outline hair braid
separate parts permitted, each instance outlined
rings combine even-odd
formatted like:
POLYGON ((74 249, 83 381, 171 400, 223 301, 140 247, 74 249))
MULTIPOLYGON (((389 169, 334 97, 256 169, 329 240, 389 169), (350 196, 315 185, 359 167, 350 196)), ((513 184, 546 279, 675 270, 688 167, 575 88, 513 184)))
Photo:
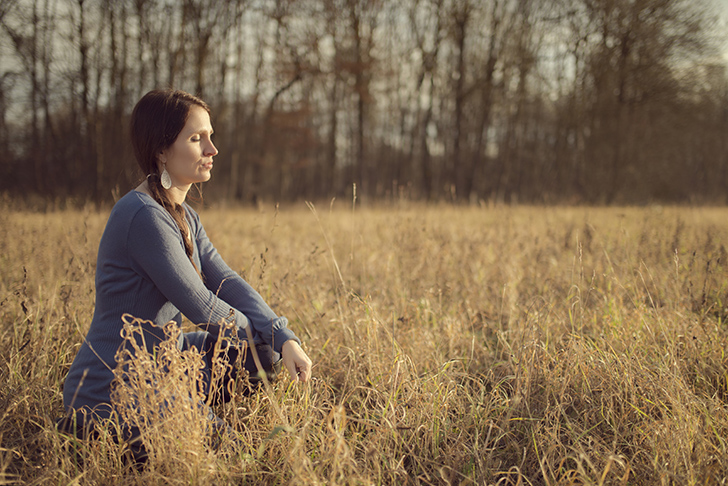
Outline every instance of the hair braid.
POLYGON ((150 191, 154 200, 167 210, 177 225, 182 236, 185 252, 200 277, 204 279, 204 277, 194 261, 193 254, 193 247, 190 234, 190 229, 186 219, 185 211, 182 205, 172 202, 168 196, 166 191, 162 188, 160 178, 157 174, 153 174, 147 179, 150 191))
POLYGON ((186 92, 172 89, 150 90, 137 104, 133 110, 130 127, 132 144, 137 162, 146 176, 152 197, 170 214, 180 230, 186 254, 200 277, 204 279, 204 276, 193 260, 193 246, 184 208, 170 199, 166 190, 162 188, 158 163, 158 153, 172 145, 185 125, 191 106, 200 106, 210 114, 210 108, 204 101, 186 92))

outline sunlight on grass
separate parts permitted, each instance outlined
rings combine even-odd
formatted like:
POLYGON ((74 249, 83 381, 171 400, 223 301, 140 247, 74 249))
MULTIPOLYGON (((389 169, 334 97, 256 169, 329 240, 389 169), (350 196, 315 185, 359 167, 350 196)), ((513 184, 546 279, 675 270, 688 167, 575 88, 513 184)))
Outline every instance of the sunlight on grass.
MULTIPOLYGON (((708 484, 728 477, 728 337, 727 210, 706 208, 467 208, 403 205, 397 208, 353 209, 344 206, 201 210, 209 236, 228 263, 261 292, 279 314, 286 315, 314 362, 314 381, 296 385, 286 377, 248 398, 237 389, 231 402, 213 409, 237 431, 239 446, 210 451, 198 428, 189 427, 198 412, 193 406, 165 416, 167 431, 149 432, 155 455, 151 466, 140 470, 123 463, 120 446, 109 436, 87 443, 56 433, 53 422, 62 415, 61 384, 91 319, 96 248, 108 214, 88 211, 41 214, 2 211, 0 243, 1 359, 0 483, 59 484, 209 484, 213 482, 269 484, 708 484)), ((196 366, 192 356, 175 358, 190 370, 196 366)), ((194 380, 183 384, 184 371, 174 385, 194 388, 194 380)), ((141 363, 153 376, 155 363, 141 363)))

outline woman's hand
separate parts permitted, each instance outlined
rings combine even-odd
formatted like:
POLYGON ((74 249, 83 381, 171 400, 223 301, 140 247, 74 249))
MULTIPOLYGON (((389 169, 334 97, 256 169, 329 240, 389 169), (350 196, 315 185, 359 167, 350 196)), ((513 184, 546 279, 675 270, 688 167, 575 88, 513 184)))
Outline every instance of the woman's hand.
POLYGON ((283 362, 287 369, 292 379, 304 382, 308 381, 311 377, 312 363, 310 359, 297 342, 291 339, 284 343, 281 351, 283 362))

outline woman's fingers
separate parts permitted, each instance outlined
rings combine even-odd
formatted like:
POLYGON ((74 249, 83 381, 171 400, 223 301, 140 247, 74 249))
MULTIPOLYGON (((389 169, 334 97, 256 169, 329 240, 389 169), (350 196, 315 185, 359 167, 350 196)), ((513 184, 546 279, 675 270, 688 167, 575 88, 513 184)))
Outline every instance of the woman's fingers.
POLYGON ((304 363, 297 367, 297 379, 302 382, 308 381, 311 377, 311 361, 307 359, 304 363))

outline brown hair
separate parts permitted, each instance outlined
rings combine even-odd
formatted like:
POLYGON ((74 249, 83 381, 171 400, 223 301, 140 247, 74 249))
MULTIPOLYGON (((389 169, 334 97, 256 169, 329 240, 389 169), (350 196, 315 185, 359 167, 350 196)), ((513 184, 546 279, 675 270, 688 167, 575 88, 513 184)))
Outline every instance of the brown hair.
POLYGON ((189 230, 185 220, 185 212, 182 206, 171 201, 166 190, 162 187, 158 162, 160 153, 171 146, 185 126, 191 106, 200 106, 210 114, 211 110, 207 104, 199 98, 181 90, 163 89, 150 91, 139 100, 132 113, 130 127, 131 141, 135 157, 142 171, 146 175, 150 191, 154 199, 165 208, 175 221, 181 232, 186 253, 196 270, 200 273, 193 260, 193 248, 189 236, 189 230))

